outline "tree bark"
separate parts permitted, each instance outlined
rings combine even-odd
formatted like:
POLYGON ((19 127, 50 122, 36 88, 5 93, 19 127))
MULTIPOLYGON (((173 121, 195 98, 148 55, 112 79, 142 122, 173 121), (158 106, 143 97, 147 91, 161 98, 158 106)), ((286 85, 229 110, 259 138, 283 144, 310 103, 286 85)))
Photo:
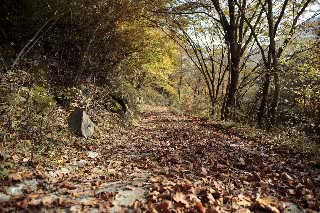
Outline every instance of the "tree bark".
POLYGON ((265 109, 267 105, 268 96, 270 81, 270 73, 266 73, 264 83, 262 89, 262 97, 259 109, 258 110, 257 116, 258 126, 261 128, 263 124, 263 118, 265 113, 265 109))
POLYGON ((225 107, 224 116, 225 119, 229 119, 232 117, 231 114, 232 111, 235 107, 235 102, 237 90, 239 79, 239 72, 238 68, 239 62, 234 56, 233 60, 231 60, 230 79, 229 89, 225 107))
MULTIPOLYGON (((239 79, 239 66, 240 60, 241 54, 240 56, 241 43, 237 41, 238 26, 236 26, 236 25, 235 2, 232 0, 228 0, 229 14, 230 19, 228 25, 226 21, 224 21, 224 27, 226 34, 226 42, 229 46, 229 50, 230 58, 229 62, 230 72, 230 80, 225 104, 222 118, 226 119, 230 119, 232 118, 231 113, 235 107, 235 103, 236 95, 239 79)), ((239 36, 242 37, 242 35, 239 36)))
POLYGON ((270 125, 273 126, 276 124, 276 118, 278 105, 280 93, 280 88, 279 75, 276 69, 273 74, 274 87, 275 87, 273 95, 272 104, 271 102, 270 117, 270 125))

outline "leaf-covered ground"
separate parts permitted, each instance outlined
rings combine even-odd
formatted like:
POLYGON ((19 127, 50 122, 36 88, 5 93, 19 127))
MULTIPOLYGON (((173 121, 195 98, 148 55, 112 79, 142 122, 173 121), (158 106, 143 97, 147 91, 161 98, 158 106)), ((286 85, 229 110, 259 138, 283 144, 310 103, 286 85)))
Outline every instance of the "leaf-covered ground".
POLYGON ((58 153, 54 153, 55 164, 45 165, 36 165, 12 155, 9 162, 4 162, 11 168, 8 178, 2 181, 0 188, 0 212, 9 212, 23 210, 27 212, 112 212, 125 211, 148 212, 284 212, 291 208, 293 212, 301 212, 300 208, 308 212, 320 212, 320 165, 319 156, 296 153, 288 147, 283 147, 270 144, 260 144, 240 138, 236 134, 210 124, 208 121, 192 117, 174 115, 162 107, 147 107, 140 125, 111 135, 107 143, 91 143, 85 144, 71 143, 61 149, 58 153))

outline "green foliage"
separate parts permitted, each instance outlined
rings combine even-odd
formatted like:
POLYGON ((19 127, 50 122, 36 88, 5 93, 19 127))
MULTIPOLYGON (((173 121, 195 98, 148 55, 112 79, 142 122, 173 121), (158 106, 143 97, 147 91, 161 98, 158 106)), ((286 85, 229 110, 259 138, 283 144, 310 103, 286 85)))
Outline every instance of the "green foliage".
POLYGON ((3 103, 0 107, 1 114, 7 119, 0 123, 1 136, 10 135, 10 139, 18 138, 22 135, 27 135, 32 138, 33 134, 37 135, 42 134, 41 132, 46 130, 51 124, 52 128, 56 123, 56 117, 54 120, 51 116, 55 117, 54 113, 52 113, 53 107, 55 107, 55 102, 52 96, 46 88, 36 85, 31 74, 22 71, 18 71, 14 73, 10 72, 2 75, 2 78, 0 84, 0 89, 3 95, 3 103), (27 79, 29 85, 22 86, 27 79))
MULTIPOLYGON (((169 39, 162 31, 151 28, 146 28, 140 36, 140 37, 135 44, 140 50, 129 57, 120 64, 117 70, 119 81, 121 81, 120 85, 123 85, 124 90, 122 90, 134 95, 132 96, 129 95, 129 99, 138 95, 133 94, 139 94, 140 98, 144 99, 148 103, 168 104, 168 101, 163 101, 166 99, 174 99, 178 96, 176 90, 172 84, 172 79, 170 79, 171 74, 176 70, 178 65, 179 49, 176 44, 168 39, 169 39), (164 98, 160 97, 164 95, 164 98)), ((135 24, 141 27, 141 23, 137 23, 135 24)))
POLYGON ((211 116, 210 111, 211 113, 211 108, 208 97, 206 95, 200 94, 195 94, 191 87, 184 87, 180 89, 182 94, 179 99, 174 102, 171 107, 173 111, 177 111, 181 113, 190 115, 207 117, 211 116))
POLYGON ((284 70, 283 78, 285 79, 283 82, 282 99, 279 106, 280 108, 280 117, 282 122, 292 126, 293 125, 304 125, 308 128, 315 130, 319 129, 320 119, 320 110, 318 106, 320 106, 320 86, 319 51, 319 45, 311 40, 302 40, 300 41, 295 41, 294 45, 289 49, 290 53, 294 53, 292 57, 288 57, 281 60, 281 63, 284 70))
MULTIPOLYGON (((126 59, 131 55, 143 49, 141 45, 143 42, 141 35, 145 34, 143 17, 147 12, 149 7, 153 9, 164 6, 165 1, 155 3, 142 1, 112 0, 108 1, 82 0, 76 2, 72 1, 43 1, 35 0, 29 1, 23 0, 18 3, 8 1, 2 5, 0 19, 5 21, 0 23, 3 30, 0 35, 0 48, 4 44, 14 44, 16 54, 26 46, 22 56, 32 60, 39 60, 42 64, 46 64, 55 69, 49 69, 47 74, 50 76, 50 82, 62 86, 73 86, 89 78, 94 79, 99 83, 104 84, 106 78, 114 77, 114 68, 122 61, 126 59)), ((11 64, 7 64, 7 68, 11 64)))
POLYGON ((9 174, 9 170, 13 169, 13 167, 14 167, 12 163, 8 162, 6 162, 0 165, 0 180, 3 179, 7 178, 9 174))
POLYGON ((39 105, 40 109, 40 110, 44 110, 53 106, 55 103, 54 97, 50 94, 49 93, 46 88, 36 85, 31 88, 30 95, 36 105, 39 105))
POLYGON ((73 99, 74 101, 74 99, 76 92, 74 88, 67 87, 67 88, 56 91, 55 97, 57 101, 58 101, 60 105, 64 106, 65 108, 69 108, 71 105, 73 99))
POLYGON ((48 81, 49 77, 48 76, 49 70, 48 66, 45 65, 47 64, 39 64, 32 66, 32 67, 29 72, 30 72, 37 85, 43 87, 48 87, 48 81))

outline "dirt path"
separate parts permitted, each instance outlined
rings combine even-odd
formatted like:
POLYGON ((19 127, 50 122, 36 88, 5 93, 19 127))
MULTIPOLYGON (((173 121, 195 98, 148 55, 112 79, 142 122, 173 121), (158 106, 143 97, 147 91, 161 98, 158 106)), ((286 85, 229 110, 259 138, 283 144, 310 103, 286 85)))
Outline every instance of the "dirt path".
POLYGON ((10 181, 2 185, 0 192, 0 209, 4 212, 11 212, 20 209, 31 212, 50 210, 56 212, 119 212, 123 208, 134 211, 169 212, 173 210, 180 212, 259 212, 282 212, 288 210, 287 205, 294 212, 301 212, 300 206, 309 211, 319 211, 320 201, 320 173, 319 164, 315 157, 296 153, 288 148, 269 145, 260 145, 255 142, 245 140, 225 130, 216 127, 207 122, 196 118, 185 116, 176 116, 163 107, 147 107, 140 125, 131 129, 122 131, 110 137, 110 142, 98 145, 78 146, 74 145, 61 150, 60 162, 57 158, 57 166, 45 167, 38 167, 22 163, 10 177, 10 181), (299 207, 291 203, 297 203, 299 207))

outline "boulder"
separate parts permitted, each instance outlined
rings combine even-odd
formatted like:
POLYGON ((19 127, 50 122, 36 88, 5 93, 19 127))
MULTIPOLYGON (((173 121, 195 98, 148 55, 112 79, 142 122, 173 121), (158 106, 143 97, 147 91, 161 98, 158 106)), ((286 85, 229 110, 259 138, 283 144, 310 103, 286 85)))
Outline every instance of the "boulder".
POLYGON ((84 109, 78 108, 77 108, 69 115, 68 120, 68 126, 70 131, 74 134, 78 136, 88 138, 92 136, 94 132, 94 124, 91 120, 89 116, 87 114, 84 109))

